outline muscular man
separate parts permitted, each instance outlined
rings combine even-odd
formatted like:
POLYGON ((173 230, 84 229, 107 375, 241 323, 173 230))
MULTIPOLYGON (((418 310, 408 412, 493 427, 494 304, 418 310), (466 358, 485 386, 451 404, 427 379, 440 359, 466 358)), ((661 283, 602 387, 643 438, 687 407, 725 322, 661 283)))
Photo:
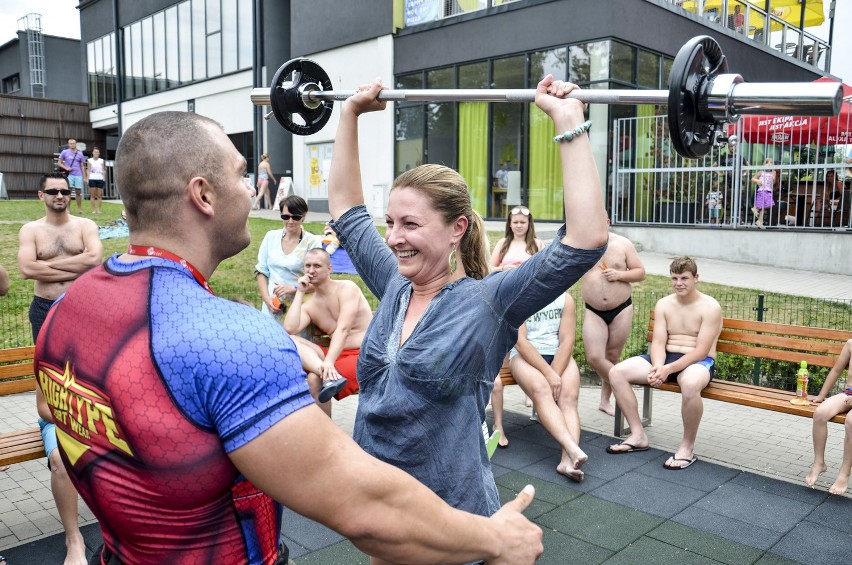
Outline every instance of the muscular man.
MULTIPOLYGON (((44 202, 46 217, 24 224, 19 233, 18 265, 24 279, 35 279, 35 295, 29 310, 33 339, 36 344, 43 323, 52 305, 80 275, 99 264, 102 259, 102 248, 96 224, 88 219, 71 216, 68 210, 71 192, 65 178, 44 176, 37 196, 44 202)), ((78 527, 77 512, 78 504, 77 493, 62 463, 57 445, 57 434, 53 418, 41 390, 36 388, 36 399, 39 421, 51 476, 51 488, 60 518, 65 530, 67 550, 65 565, 86 564, 84 541, 78 527)), ((80 333, 80 326, 76 320, 68 320, 69 330, 81 340, 88 336, 80 333)), ((94 307, 94 297, 90 297, 89 307, 94 307)), ((92 329, 98 326, 85 326, 92 329)))
POLYGON ((650 353, 630 358, 614 366, 608 375, 618 404, 626 417, 631 433, 623 442, 607 447, 608 453, 619 454, 647 450, 649 443, 638 412, 637 400, 632 388, 634 384, 648 384, 658 389, 664 382, 676 380, 681 389, 682 403, 683 437, 680 445, 674 454, 664 463, 664 467, 671 470, 685 469, 695 461, 694 447, 698 429, 703 412, 703 403, 700 394, 713 377, 717 342, 722 326, 722 311, 717 301, 697 290, 698 274, 694 260, 688 257, 679 257, 671 263, 670 270, 674 293, 659 300, 655 307, 655 321, 650 353))
POLYGON ((246 162, 216 122, 192 112, 158 112, 141 119, 124 132, 115 157, 115 175, 126 208, 130 239, 128 250, 82 276, 51 309, 34 354, 35 377, 53 413, 63 446, 62 459, 80 493, 98 519, 105 543, 101 558, 104 563, 195 563, 272 564, 279 556, 282 504, 347 536, 364 552, 394 563, 437 563, 485 560, 490 564, 531 564, 542 551, 541 531, 520 513, 533 499, 531 486, 489 519, 455 510, 407 474, 366 454, 317 407, 310 395, 295 346, 275 320, 241 304, 214 296, 207 281, 221 261, 244 250, 250 243, 248 219, 253 191, 244 182, 246 162), (328 497, 328 486, 346 483, 344 497, 328 497), (99 328, 98 339, 84 339, 79 328, 99 328), (273 336, 258 342, 256 335, 273 336))
POLYGON ((88 173, 85 165, 87 160, 83 153, 77 149, 76 139, 68 139, 68 147, 61 152, 57 160, 57 166, 67 172, 68 183, 75 192, 76 206, 78 215, 83 213, 82 204, 82 192, 84 185, 87 181, 87 177, 88 173))
MULTIPOLYGON (((347 381, 341 383, 334 397, 340 400, 359 390, 355 371, 360 347, 367 328, 372 318, 372 312, 361 290, 354 282, 347 280, 334 280, 330 278, 332 270, 330 256, 323 248, 317 248, 307 251, 304 262, 304 275, 297 280, 298 289, 284 319, 284 328, 290 334, 297 334, 312 324, 331 337, 329 347, 323 350, 326 365, 334 366, 347 381), (305 303, 304 296, 312 284, 315 290, 313 297, 305 303)), ((308 382, 311 394, 327 414, 331 415, 330 397, 320 397, 320 391, 323 384, 322 379, 317 372, 308 372, 308 382)))
POLYGON ((618 361, 630 332, 633 314, 631 283, 639 282, 645 279, 645 269, 633 244, 629 239, 609 232, 607 250, 597 268, 592 268, 583 277, 581 291, 585 306, 585 312, 582 330, 586 358, 601 380, 601 395, 599 410, 614 416, 614 410, 610 401, 612 391, 608 376, 610 370, 618 361))

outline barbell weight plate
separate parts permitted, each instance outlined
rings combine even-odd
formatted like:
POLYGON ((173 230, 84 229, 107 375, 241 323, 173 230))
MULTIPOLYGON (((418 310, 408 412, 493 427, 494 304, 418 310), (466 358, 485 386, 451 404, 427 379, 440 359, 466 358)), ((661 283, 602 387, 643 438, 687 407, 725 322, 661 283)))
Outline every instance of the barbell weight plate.
POLYGON ((721 125, 709 112, 706 107, 706 92, 717 75, 727 72, 727 61, 716 41, 708 36, 698 36, 687 42, 679 51, 673 63, 669 79, 668 113, 670 137, 675 150, 682 156, 695 159, 707 154, 712 146, 716 131, 721 125))
POLYGON ((299 58, 290 61, 278 69, 273 78, 270 90, 270 104, 276 118, 283 127, 292 133, 302 136, 314 134, 321 130, 331 117, 333 101, 329 100, 322 101, 310 108, 305 104, 300 87, 307 84, 316 85, 327 91, 332 90, 332 84, 327 74, 318 64, 309 59, 299 58), (295 120, 297 115, 302 120, 295 120))

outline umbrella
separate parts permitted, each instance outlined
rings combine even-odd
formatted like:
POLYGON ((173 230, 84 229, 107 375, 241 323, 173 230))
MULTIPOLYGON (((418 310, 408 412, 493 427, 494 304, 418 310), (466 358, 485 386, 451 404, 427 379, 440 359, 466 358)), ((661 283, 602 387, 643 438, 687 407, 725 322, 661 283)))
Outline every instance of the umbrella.
MULTIPOLYGON (((852 143, 852 87, 844 83, 843 88, 844 101, 839 115, 834 117, 780 116, 769 116, 755 115, 747 116, 742 119, 742 133, 744 140, 750 143, 803 145, 814 143, 821 145, 836 145, 852 143)), ((826 76, 813 82, 836 82, 826 76)), ((729 133, 734 133, 733 125, 729 133)))

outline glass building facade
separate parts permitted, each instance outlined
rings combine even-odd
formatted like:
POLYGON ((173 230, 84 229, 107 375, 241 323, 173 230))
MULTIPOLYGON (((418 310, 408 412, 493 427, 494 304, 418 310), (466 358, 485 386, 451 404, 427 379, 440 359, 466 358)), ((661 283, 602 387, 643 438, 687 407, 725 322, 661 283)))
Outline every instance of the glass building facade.
MULTIPOLYGON (((252 30, 252 0, 186 0, 124 27, 121 31, 123 62, 124 100, 131 99, 251 68, 253 47, 252 30)), ((115 103, 117 99, 117 68, 118 46, 115 33, 112 32, 87 43, 87 53, 90 107, 94 108, 115 103)))
MULTIPOLYGON (((529 205, 536 219, 562 220, 562 181, 558 146, 551 140, 556 133, 549 118, 534 105, 475 102, 433 104, 398 103, 396 107, 396 134, 395 175, 423 163, 436 163, 455 168, 468 180, 475 209, 486 217, 503 218, 507 212, 507 189, 499 186, 495 172, 499 169, 520 172, 520 201, 529 205)), ((550 73, 557 79, 568 80, 586 88, 623 89, 666 89, 672 58, 615 40, 604 40, 537 51, 401 75, 395 81, 397 89, 444 88, 476 89, 495 88, 517 89, 534 88, 540 78, 550 73)), ((605 131, 615 118, 655 114, 656 106, 590 106, 589 113, 596 131, 605 131)), ((605 142, 595 149, 598 164, 611 162, 610 135, 607 131, 605 142)))

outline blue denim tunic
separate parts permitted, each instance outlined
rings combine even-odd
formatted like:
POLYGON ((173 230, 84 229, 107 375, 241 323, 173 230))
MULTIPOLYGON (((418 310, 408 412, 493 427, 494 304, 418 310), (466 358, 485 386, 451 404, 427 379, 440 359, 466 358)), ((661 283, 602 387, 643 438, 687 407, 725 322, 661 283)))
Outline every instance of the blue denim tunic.
POLYGON ((481 280, 464 278, 447 285, 434 297, 408 339, 400 346, 401 331, 412 288, 411 282, 399 274, 397 260, 376 229, 363 204, 347 211, 332 226, 363 280, 381 301, 363 340, 357 366, 360 393, 353 437, 366 452, 415 476, 451 506, 487 517, 499 509, 500 503, 481 429, 495 378, 507 352, 515 344, 519 325, 570 287, 601 258, 606 246, 593 250, 574 249, 559 242, 565 231, 562 227, 554 242, 516 269, 492 274, 481 280))

